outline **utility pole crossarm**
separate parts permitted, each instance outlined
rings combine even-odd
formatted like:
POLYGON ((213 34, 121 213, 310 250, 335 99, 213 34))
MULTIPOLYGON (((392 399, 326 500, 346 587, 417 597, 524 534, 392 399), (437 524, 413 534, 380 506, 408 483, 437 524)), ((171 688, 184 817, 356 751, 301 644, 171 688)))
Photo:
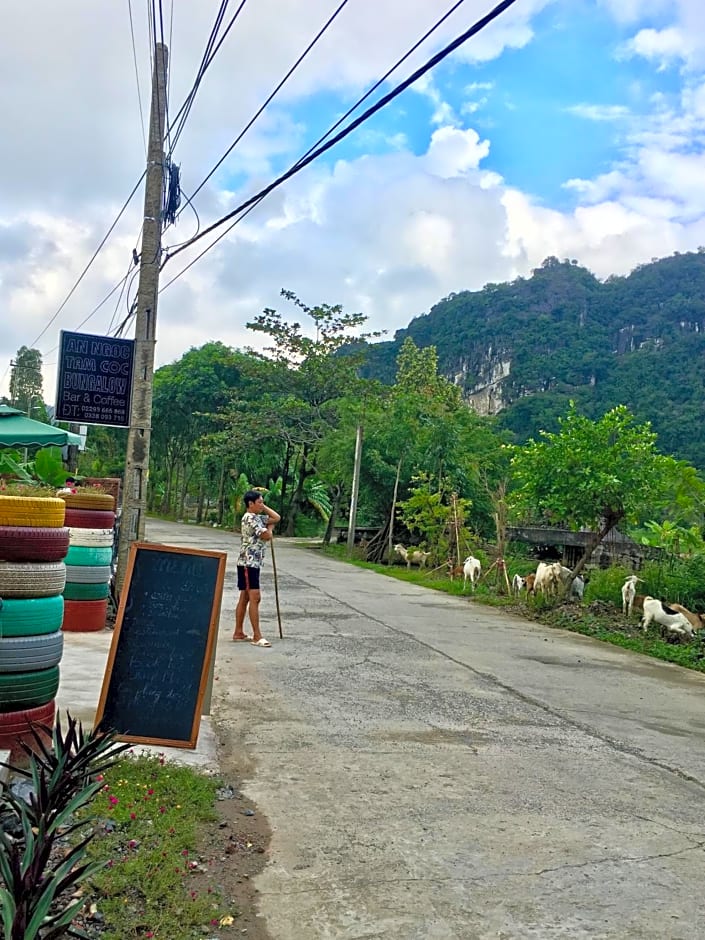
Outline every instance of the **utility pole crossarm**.
POLYGON ((135 322, 135 345, 132 396, 124 481, 118 555, 117 588, 119 592, 124 582, 130 545, 134 541, 144 539, 146 511, 146 496, 150 454, 153 384, 161 244, 164 173, 164 142, 166 110, 168 51, 165 45, 156 43, 155 49, 144 207, 144 214, 139 281, 135 322))

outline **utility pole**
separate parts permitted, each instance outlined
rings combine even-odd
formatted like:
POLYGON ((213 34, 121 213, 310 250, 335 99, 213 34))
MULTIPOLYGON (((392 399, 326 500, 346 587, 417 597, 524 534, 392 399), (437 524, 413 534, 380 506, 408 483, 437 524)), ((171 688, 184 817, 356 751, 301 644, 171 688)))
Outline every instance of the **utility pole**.
POLYGON ((161 243, 164 176, 164 137, 165 133, 168 51, 165 45, 157 43, 155 48, 144 206, 144 217, 135 326, 135 347, 131 407, 123 491, 118 551, 117 590, 121 591, 125 577, 130 544, 145 537, 146 497, 150 452, 154 364, 161 243))
POLYGON ((356 524, 359 484, 361 466, 363 435, 363 428, 360 423, 357 427, 354 461, 351 501, 350 506, 347 545, 348 550, 351 551, 354 545, 355 529, 356 524))

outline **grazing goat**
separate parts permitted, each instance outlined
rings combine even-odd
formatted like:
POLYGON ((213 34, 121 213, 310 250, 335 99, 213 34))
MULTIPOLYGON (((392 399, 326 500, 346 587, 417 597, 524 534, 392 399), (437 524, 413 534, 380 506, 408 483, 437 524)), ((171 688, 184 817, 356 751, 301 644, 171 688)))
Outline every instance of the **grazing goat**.
POLYGON ((512 579, 512 592, 517 598, 521 592, 526 586, 526 578, 518 574, 515 574, 512 579))
POLYGON ((585 584, 585 580, 581 575, 577 575, 572 581, 570 589, 570 597, 582 602, 584 594, 585 584))
POLYGON ((665 628, 670 632, 681 635, 687 635, 692 638, 694 634, 693 626, 690 621, 683 613, 679 612, 653 597, 646 596, 644 602, 644 612, 641 624, 645 633, 650 624, 654 621, 665 628))
POLYGON ((464 581, 463 586, 463 590, 465 590, 468 580, 470 581, 472 591, 474 591, 476 584, 480 577, 481 573, 481 563, 478 559, 471 555, 465 559, 463 566, 463 575, 464 581))
POLYGON ((408 569, 412 564, 418 564, 421 568, 425 567, 428 560, 431 556, 431 553, 423 550, 411 547, 407 549, 401 544, 396 544, 393 549, 405 560, 408 569))
POLYGON ((643 581, 635 575, 630 575, 625 581, 621 589, 622 599, 622 610, 624 615, 629 616, 631 615, 636 594, 636 583, 643 581))
POLYGON ((701 614, 693 613, 678 603, 670 603, 666 606, 677 612, 682 614, 689 620, 694 630, 699 630, 705 626, 705 620, 701 614))
POLYGON ((531 572, 524 577, 524 581, 527 593, 528 594, 533 594, 535 586, 535 573, 531 572))
POLYGON ((559 562, 549 563, 540 562, 536 571, 534 583, 534 593, 540 592, 547 596, 556 595, 563 576, 562 567, 559 562))

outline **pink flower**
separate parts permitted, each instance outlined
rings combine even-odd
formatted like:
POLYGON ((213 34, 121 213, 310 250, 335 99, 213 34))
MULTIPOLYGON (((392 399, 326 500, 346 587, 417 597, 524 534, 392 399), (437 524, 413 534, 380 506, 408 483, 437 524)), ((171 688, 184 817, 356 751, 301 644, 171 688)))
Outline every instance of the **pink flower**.
POLYGON ((130 818, 131 820, 135 820, 137 818, 135 813, 133 812, 131 813, 130 814, 130 818))
POLYGON ((164 813, 166 812, 166 807, 164 806, 160 806, 159 808, 159 812, 163 814, 164 813))

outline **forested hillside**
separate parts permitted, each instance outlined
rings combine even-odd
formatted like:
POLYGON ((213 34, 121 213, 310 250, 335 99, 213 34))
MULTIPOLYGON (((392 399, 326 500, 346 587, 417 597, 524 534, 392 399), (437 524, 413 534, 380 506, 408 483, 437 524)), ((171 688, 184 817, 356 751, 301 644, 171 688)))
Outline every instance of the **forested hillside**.
POLYGON ((611 277, 603 282, 575 262, 549 258, 527 278, 450 295, 396 334, 393 341, 370 346, 366 375, 392 382, 396 357, 405 337, 410 336, 419 347, 436 345, 440 372, 460 386, 464 398, 482 414, 497 414, 500 425, 512 430, 520 441, 536 435, 541 428, 553 430, 571 398, 585 414, 596 417, 618 404, 626 404, 639 420, 650 420, 658 436, 659 448, 705 468, 704 384, 705 379, 705 248, 696 253, 680 254, 638 267, 627 277, 611 277))

